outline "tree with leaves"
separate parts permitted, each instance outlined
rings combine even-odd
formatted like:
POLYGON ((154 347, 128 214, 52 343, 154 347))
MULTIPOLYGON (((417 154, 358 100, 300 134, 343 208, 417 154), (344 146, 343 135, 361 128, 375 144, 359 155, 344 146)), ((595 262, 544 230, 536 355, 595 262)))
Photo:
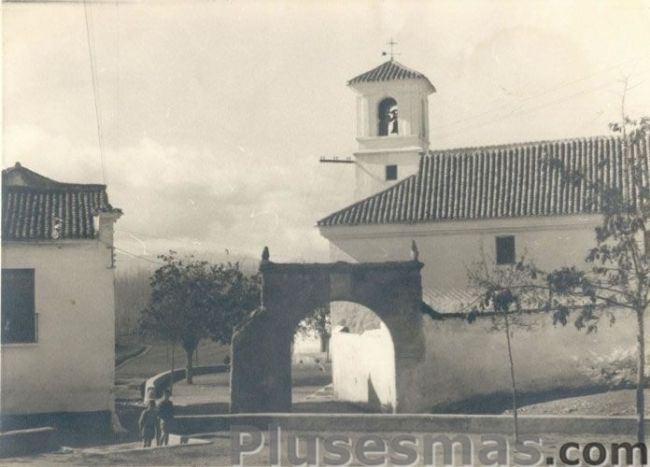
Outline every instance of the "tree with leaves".
POLYGON ((152 290, 150 303, 142 313, 140 327, 142 334, 160 337, 167 340, 174 346, 180 342, 187 356, 186 378, 188 385, 193 383, 193 356, 201 339, 209 337, 221 343, 229 343, 233 327, 251 310, 259 304, 259 285, 256 277, 248 277, 240 271, 238 264, 213 264, 190 257, 181 258, 173 250, 168 254, 158 256, 163 263, 153 274, 150 281, 152 290))
MULTIPOLYGON (((622 122, 609 125, 611 130, 620 136, 622 183, 617 183, 604 176, 598 177, 567 167, 557 160, 548 161, 551 168, 559 172, 565 183, 581 185, 593 193, 591 202, 602 212, 602 221, 596 229, 596 245, 589 250, 586 260, 591 268, 566 267, 553 271, 546 276, 549 298, 548 308, 553 310, 554 319, 565 324, 572 308, 579 309, 575 323, 577 327, 592 332, 596 330, 600 318, 607 315, 613 323, 615 316, 613 312, 630 311, 635 315, 637 327, 637 373, 636 396, 637 434, 639 442, 645 442, 645 412, 644 389, 646 384, 645 367, 645 320, 650 301, 650 117, 633 120, 623 114, 622 122)), ((607 169, 614 161, 610 159, 603 159, 600 169, 607 169)))
POLYGON ((587 251, 585 264, 562 267, 550 272, 542 271, 523 259, 514 267, 519 271, 517 284, 504 282, 484 274, 474 279, 482 288, 483 303, 492 305, 495 311, 503 311, 506 318, 512 309, 521 310, 523 301, 529 302, 528 308, 550 312, 555 324, 567 325, 571 317, 576 328, 591 333, 596 331, 601 318, 607 317, 612 325, 618 313, 628 311, 634 314, 637 326, 637 369, 636 397, 637 435, 639 442, 645 442, 645 410, 644 389, 646 384, 645 367, 645 316, 650 304, 650 117, 633 120, 624 115, 621 123, 610 124, 611 130, 619 136, 615 150, 619 150, 620 157, 603 157, 595 171, 566 166, 561 160, 550 158, 547 162, 548 170, 556 171, 564 184, 570 187, 577 187, 590 195, 587 204, 591 211, 601 213, 602 219, 595 231, 595 246, 587 251), (616 164, 619 177, 607 176, 612 164, 616 164))
POLYGON ((216 266, 216 276, 221 285, 220 292, 217 300, 215 300, 207 330, 210 338, 214 341, 226 345, 230 345, 234 329, 252 312, 260 306, 261 279, 258 273, 249 276, 242 272, 238 264, 229 263, 216 266))
POLYGON ((515 440, 519 442, 518 409, 518 398, 514 354, 512 346, 512 336, 515 328, 527 326, 521 318, 524 312, 539 306, 538 288, 535 281, 531 279, 531 266, 527 266, 524 258, 515 264, 490 267, 495 262, 487 258, 485 253, 481 250, 481 260, 475 263, 468 271, 468 278, 471 286, 478 290, 479 299, 468 314, 467 319, 469 323, 475 322, 479 315, 488 315, 492 317, 492 326, 494 331, 503 331, 505 337, 510 378, 511 400, 513 415, 513 429, 515 440))
POLYGON ((297 330, 300 333, 306 336, 314 333, 318 335, 320 340, 320 348, 321 352, 327 353, 327 359, 329 362, 329 344, 331 336, 330 303, 318 308, 311 314, 299 323, 297 330))

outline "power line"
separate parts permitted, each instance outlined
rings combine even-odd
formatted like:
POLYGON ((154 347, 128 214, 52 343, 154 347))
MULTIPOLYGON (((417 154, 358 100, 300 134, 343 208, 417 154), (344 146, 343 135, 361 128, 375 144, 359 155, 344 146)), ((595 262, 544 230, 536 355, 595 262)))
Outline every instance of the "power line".
POLYGON ((142 255, 137 254, 122 248, 114 246, 114 245, 100 240, 101 243, 114 250, 127 255, 127 256, 149 262, 150 263, 159 265, 163 265, 164 263, 160 261, 152 259, 142 255))
POLYGON ((601 74, 615 69, 626 63, 637 59, 637 58, 624 61, 618 64, 607 67, 591 74, 583 77, 561 83, 557 86, 547 89, 539 93, 527 96, 511 104, 505 104, 490 108, 490 109, 476 114, 437 126, 431 127, 431 130, 443 129, 452 126, 487 115, 497 112, 502 109, 505 109, 511 106, 516 107, 523 103, 551 93, 566 87, 592 78, 601 74))
MULTIPOLYGON (((162 240, 170 242, 176 242, 184 244, 189 246, 196 247, 197 245, 190 241, 176 238, 172 238, 153 235, 139 232, 129 231, 122 229, 120 229, 115 231, 118 233, 124 233, 129 235, 133 238, 137 240, 142 241, 137 237, 146 237, 157 240, 162 240)), ((210 241, 208 242, 203 241, 199 244, 211 245, 215 247, 219 247, 225 251, 228 250, 227 255, 231 255, 234 257, 238 256, 230 247, 224 244, 219 243, 210 241)), ((242 256, 246 256, 243 252, 238 254, 242 256)))
MULTIPOLYGON (((456 131, 443 133, 437 136, 448 137, 462 133, 462 132, 493 124, 515 116, 527 115, 541 109, 554 105, 560 104, 579 96, 593 92, 599 91, 619 82, 618 80, 611 80, 599 86, 585 90, 542 104, 529 108, 514 110, 507 114, 502 116, 484 121, 478 122, 474 124, 462 127, 456 131)), ((650 69, 647 69, 636 75, 641 75, 647 73, 650 69)))
POLYGON ((116 71, 115 94, 114 113, 113 111, 115 138, 115 149, 117 160, 119 160, 120 152, 120 127, 119 112, 121 95, 120 92, 120 61, 121 57, 120 36, 120 27, 121 23, 119 1, 115 0, 116 24, 115 28, 116 34, 116 54, 115 65, 116 71))
MULTIPOLYGON (((212 241, 201 241, 200 244, 227 251, 226 255, 231 257, 236 260, 239 258, 245 259, 249 259, 258 257, 258 254, 254 253, 246 253, 245 251, 241 251, 234 250, 229 246, 225 244, 212 241)), ((184 244, 188 246, 196 248, 198 245, 190 241, 177 238, 172 238, 159 236, 121 229, 117 229, 114 233, 124 233, 129 235, 138 240, 137 236, 146 237, 157 240, 162 240, 170 242, 176 242, 184 244)), ((295 260, 295 257, 274 254, 273 257, 277 259, 282 259, 290 261, 295 260)))
POLYGON ((89 13, 87 0, 83 0, 86 30, 90 67, 92 88, 93 92, 93 101, 95 110, 97 133, 99 149, 102 178, 104 184, 106 184, 106 175, 104 157, 104 148, 102 131, 101 126, 101 117, 100 106, 97 88, 95 45, 94 36, 92 32, 92 14, 89 13))
POLYGON ((139 259, 150 263, 159 265, 163 265, 164 263, 160 261, 151 259, 141 255, 138 255, 127 250, 117 247, 113 246, 113 248, 117 251, 127 255, 135 259, 139 259))

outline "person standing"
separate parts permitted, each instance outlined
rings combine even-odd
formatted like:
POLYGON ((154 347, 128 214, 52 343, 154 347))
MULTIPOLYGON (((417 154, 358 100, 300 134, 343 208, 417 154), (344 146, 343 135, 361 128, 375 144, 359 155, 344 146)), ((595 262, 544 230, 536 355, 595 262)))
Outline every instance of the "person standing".
POLYGON ((155 400, 149 400, 147 406, 141 414, 139 421, 139 427, 143 439, 144 447, 150 447, 153 439, 156 437, 157 432, 158 416, 156 408, 155 400))
POLYGON ((158 439, 158 445, 162 445, 164 446, 168 445, 170 430, 172 426, 174 417, 174 407, 173 403, 170 399, 171 393, 170 389, 165 389, 163 395, 163 399, 158 405, 158 415, 159 419, 160 435, 158 439))

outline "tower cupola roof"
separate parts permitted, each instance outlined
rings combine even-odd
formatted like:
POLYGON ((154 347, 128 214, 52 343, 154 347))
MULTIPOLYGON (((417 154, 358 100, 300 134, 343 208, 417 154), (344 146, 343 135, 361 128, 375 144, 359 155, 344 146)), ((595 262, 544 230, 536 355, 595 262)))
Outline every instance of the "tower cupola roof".
POLYGON ((424 80, 430 87, 432 92, 435 92, 435 88, 426 76, 419 72, 409 68, 396 61, 391 59, 376 67, 349 80, 347 85, 353 85, 362 83, 391 81, 404 80, 424 80))

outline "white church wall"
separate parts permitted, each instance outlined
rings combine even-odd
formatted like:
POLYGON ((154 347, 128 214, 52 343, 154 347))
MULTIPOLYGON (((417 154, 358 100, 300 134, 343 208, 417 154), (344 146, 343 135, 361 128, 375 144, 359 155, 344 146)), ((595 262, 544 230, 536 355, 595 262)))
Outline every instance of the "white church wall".
POLYGON ((110 410, 111 392, 114 382, 114 302, 113 271, 110 267, 111 254, 105 245, 97 241, 64 241, 31 243, 3 242, 2 268, 33 268, 35 272, 35 310, 38 315, 38 338, 36 343, 2 345, 2 415, 62 412, 90 412, 110 410))
MULTIPOLYGON (((587 250, 594 242, 594 228, 600 221, 599 216, 565 217, 453 222, 412 226, 400 225, 361 226, 342 229, 330 228, 320 230, 331 241, 330 249, 332 261, 382 261, 409 259, 411 239, 416 240, 424 267, 422 271, 423 288, 443 293, 468 287, 467 269, 484 255, 493 262, 495 255, 495 236, 500 235, 515 235, 517 258, 524 254, 541 268, 548 270, 565 265, 583 265, 587 250)), ((462 318, 447 317, 439 322, 423 316, 426 344, 426 357, 417 373, 421 382, 412 388, 414 397, 420 397, 422 411, 428 411, 433 406, 510 389, 504 333, 491 331, 492 318, 482 317, 470 325, 462 318)), ((572 325, 554 327, 548 314, 534 314, 524 318, 529 327, 516 329, 513 341, 519 386, 522 391, 537 392, 560 388, 574 388, 593 384, 587 372, 579 369, 579 365, 602 364, 601 359, 618 352, 631 351, 635 344, 634 325, 632 318, 619 311, 617 321, 611 328, 605 320, 596 334, 587 335, 572 325)), ((361 390, 359 379, 365 378, 366 370, 355 363, 372 357, 376 349, 362 346, 362 334, 350 334, 344 338, 332 341, 332 354, 335 390, 342 398, 353 397, 357 400, 368 395, 361 390)))
MULTIPOLYGON (((623 309, 617 313, 616 323, 610 325, 607 319, 602 320, 597 333, 588 334, 583 330, 579 332, 571 322, 566 326, 552 324, 551 316, 545 313, 528 315, 521 321, 525 326, 514 326, 512 342, 518 391, 529 393, 540 393, 557 389, 572 389, 605 383, 595 378, 595 373, 612 357, 619 355, 633 355, 636 347, 635 317, 623 309)), ((425 316, 426 356, 417 373, 420 382, 412 390, 422 399, 421 411, 429 411, 432 407, 497 393, 507 393, 510 389, 510 378, 506 343, 504 330, 494 330, 492 318, 484 316, 471 324, 461 318, 448 318, 438 322, 425 316)))
POLYGON ((379 328, 368 330, 360 334, 345 332, 338 330, 333 333, 331 341, 331 349, 332 361, 336 362, 332 367, 333 386, 338 399, 363 403, 369 402, 381 405, 386 410, 390 409, 395 406, 396 399, 395 384, 395 360, 392 339, 389 330, 382 324, 379 328))
POLYGON ((423 149, 414 148, 413 150, 405 153, 396 152, 392 153, 384 153, 368 154, 356 153, 355 176, 355 200, 359 200, 385 189, 386 189, 418 171, 420 158, 419 152, 423 149), (387 165, 397 165, 397 179, 393 181, 386 180, 385 172, 387 165))
POLYGON ((589 247, 595 243, 594 227, 601 221, 599 216, 576 216, 566 217, 559 216, 544 218, 523 218, 445 222, 411 225, 403 224, 321 228, 321 233, 330 240, 331 261, 402 261, 410 258, 411 239, 416 241, 420 253, 419 260, 425 264, 422 270, 423 288, 438 290, 463 289, 468 287, 467 270, 484 255, 488 261, 495 261, 495 237, 502 235, 515 235, 516 258, 520 258, 522 254, 542 269, 551 269, 564 265, 583 264, 589 247))

